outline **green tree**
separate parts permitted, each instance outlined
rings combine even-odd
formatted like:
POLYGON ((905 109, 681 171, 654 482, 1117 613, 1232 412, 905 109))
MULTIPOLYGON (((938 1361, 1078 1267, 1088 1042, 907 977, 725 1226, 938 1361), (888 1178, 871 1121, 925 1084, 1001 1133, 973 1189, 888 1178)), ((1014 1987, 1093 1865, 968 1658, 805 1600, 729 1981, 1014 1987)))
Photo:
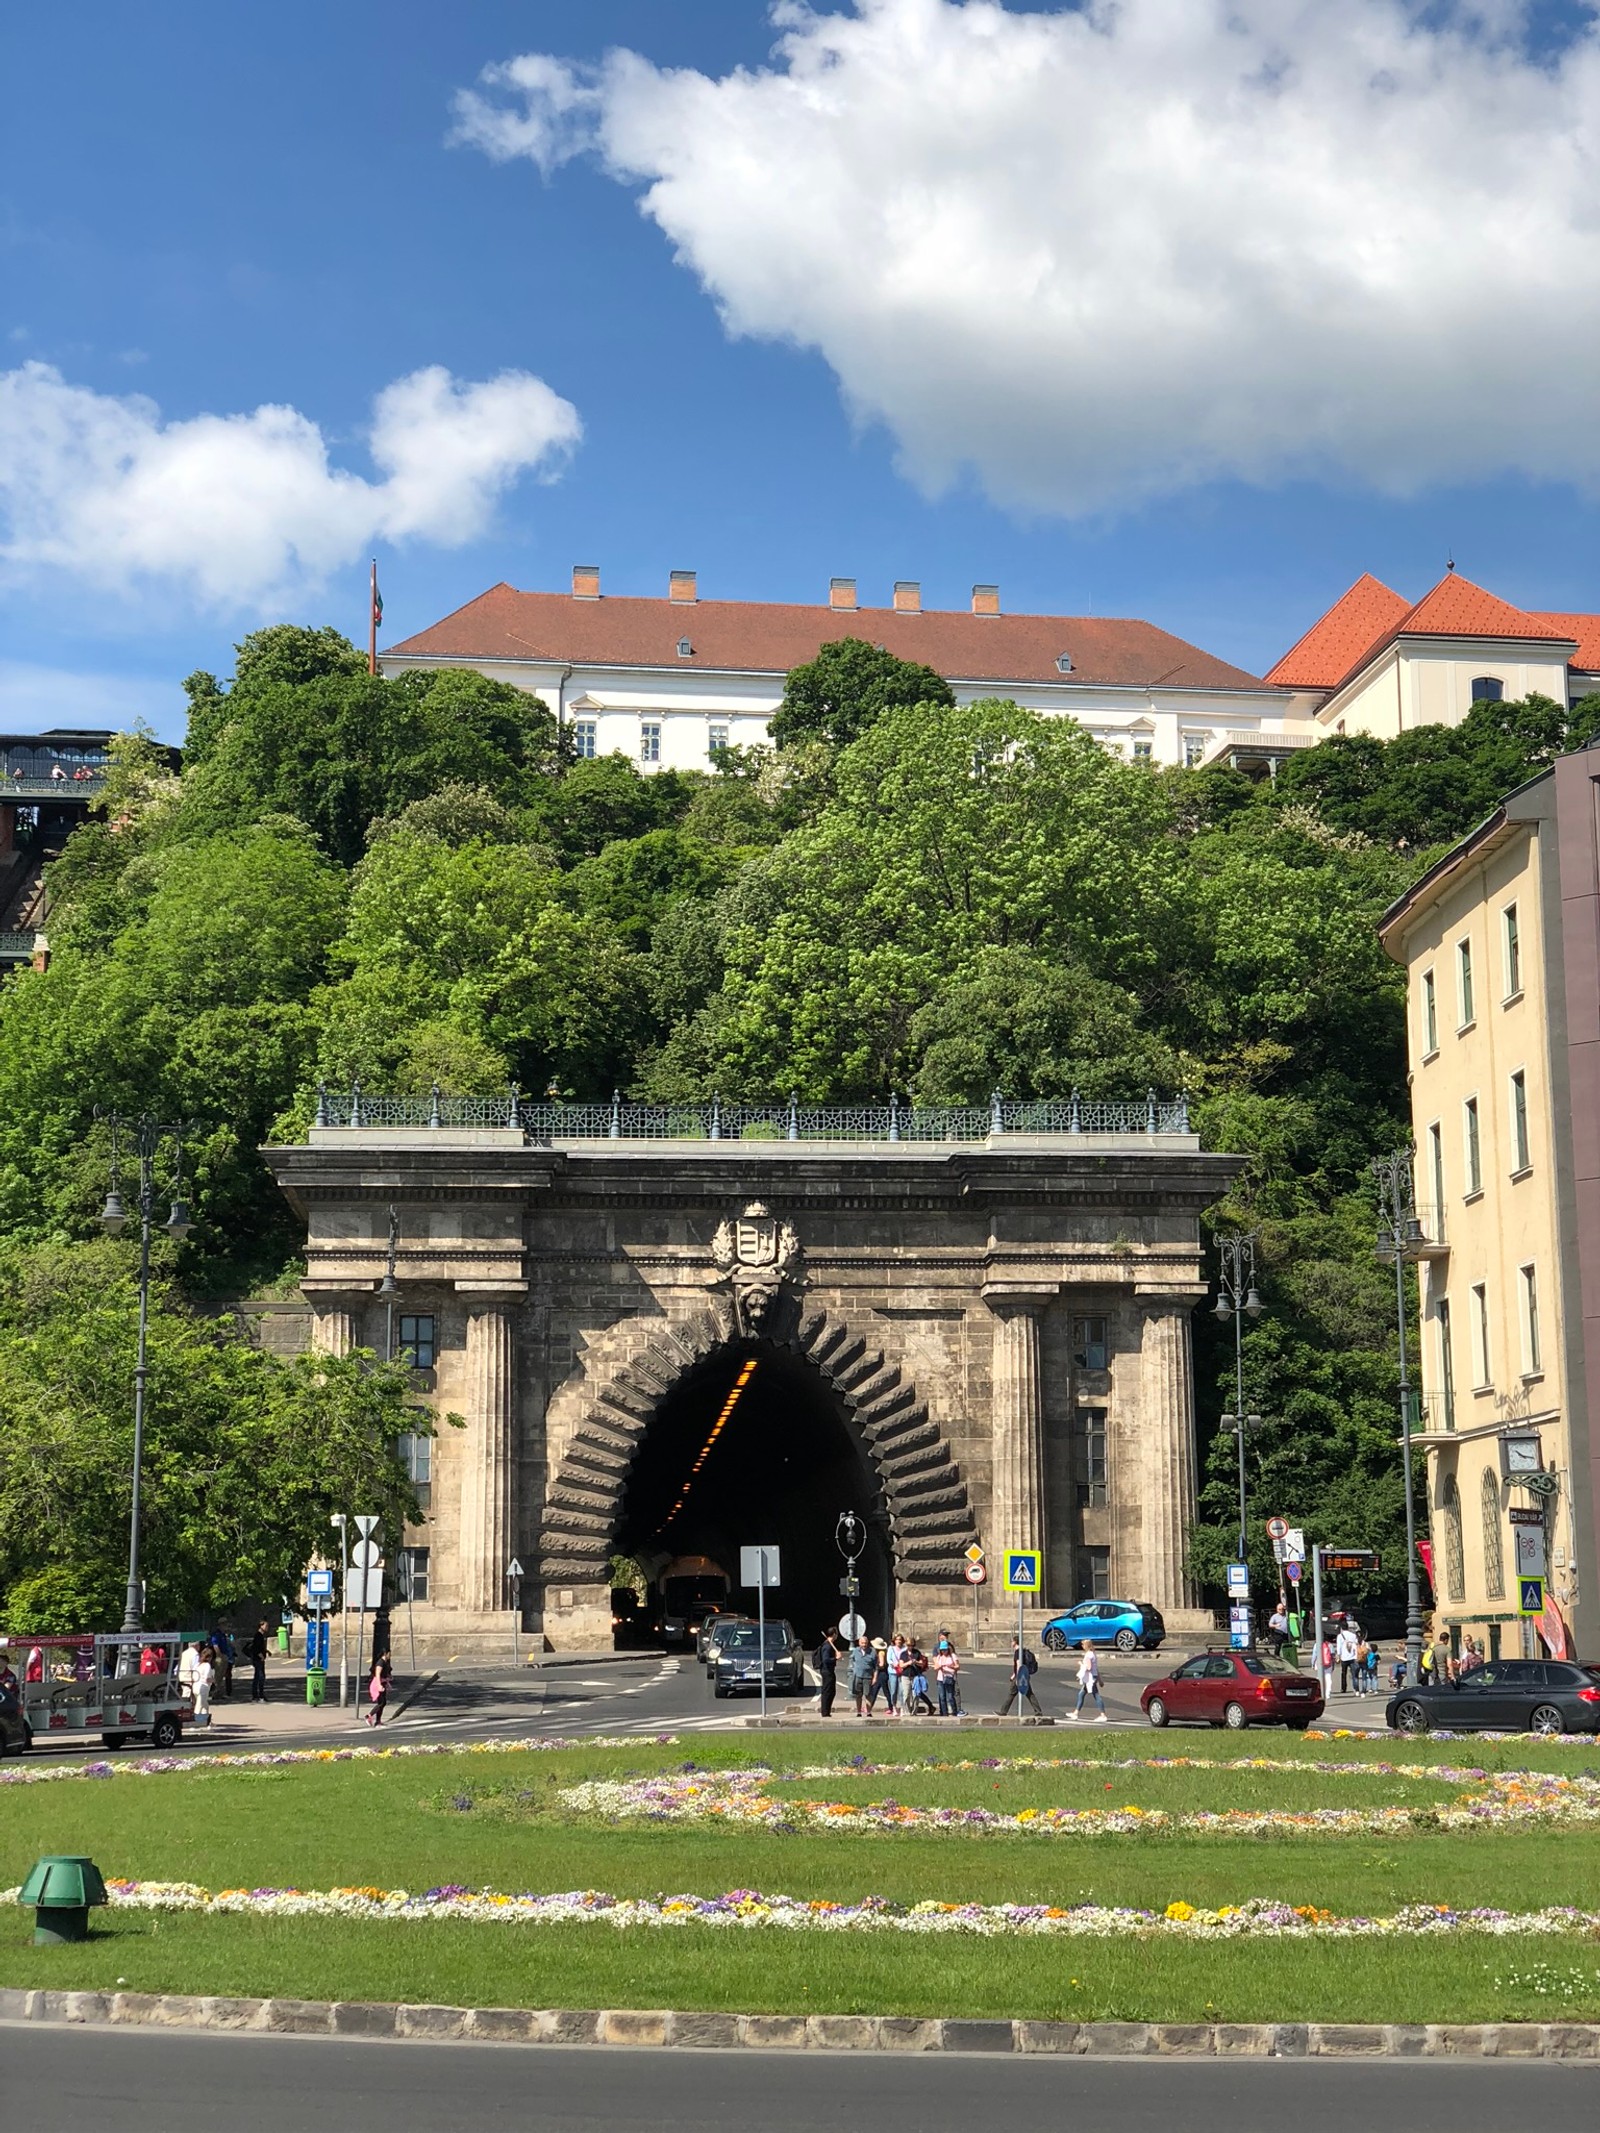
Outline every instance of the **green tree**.
POLYGON ((930 667, 901 659, 859 638, 848 637, 824 645, 813 660, 790 671, 786 678, 784 695, 770 726, 773 743, 786 750, 817 742, 837 749, 857 740, 888 711, 922 705, 953 707, 956 699, 948 683, 930 667))

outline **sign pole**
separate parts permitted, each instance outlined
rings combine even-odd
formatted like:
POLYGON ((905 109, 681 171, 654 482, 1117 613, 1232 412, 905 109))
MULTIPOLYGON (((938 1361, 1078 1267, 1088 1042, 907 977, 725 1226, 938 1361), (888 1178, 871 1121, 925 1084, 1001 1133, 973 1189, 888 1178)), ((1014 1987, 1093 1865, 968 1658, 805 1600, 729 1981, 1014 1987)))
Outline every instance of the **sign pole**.
POLYGON ((346 1518, 341 1517, 340 1525, 341 1539, 341 1590, 340 1691, 339 1702, 342 1710, 348 1706, 348 1633, 349 1617, 348 1598, 349 1576, 348 1523, 346 1518))
MULTIPOLYGON (((1020 1668, 1022 1662, 1023 1640, 1023 1595, 1019 1588, 1017 1595, 1017 1663, 1020 1668)), ((1023 1722, 1023 1702, 1019 1685, 1016 1696, 1016 1722, 1020 1728, 1023 1722)))
POLYGON ((767 1719, 768 1711, 765 1630, 765 1597, 767 1566, 766 1549, 758 1548, 758 1608, 759 1642, 760 1714, 763 1722, 767 1719))
POLYGON ((1324 1689, 1325 1696, 1329 1692, 1328 1683, 1324 1680, 1322 1662, 1323 1624, 1322 1545, 1315 1544, 1312 1551, 1313 1583, 1313 1668, 1324 1689))
POLYGON ((975 1658, 979 1633, 979 1586, 975 1580, 971 1585, 972 1597, 972 1632, 971 1653, 975 1658))

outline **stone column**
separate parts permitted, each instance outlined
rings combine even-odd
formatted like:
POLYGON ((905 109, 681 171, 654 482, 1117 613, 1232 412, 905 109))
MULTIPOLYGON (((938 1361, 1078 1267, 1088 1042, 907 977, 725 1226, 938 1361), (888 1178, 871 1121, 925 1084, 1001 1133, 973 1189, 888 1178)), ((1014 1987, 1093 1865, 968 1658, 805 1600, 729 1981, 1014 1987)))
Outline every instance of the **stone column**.
POLYGON ((996 1560, 993 1573, 998 1581, 998 1553, 1005 1548, 1045 1549, 1039 1308, 1050 1292, 984 1291, 994 1315, 992 1365, 993 1417, 993 1477, 990 1528, 983 1538, 996 1560))
POLYGON ((314 1301, 311 1344, 314 1351, 336 1356, 348 1355, 356 1346, 354 1314, 348 1310, 328 1309, 314 1301))
POLYGON ((459 1606, 469 1614, 501 1611, 509 1604, 505 1572, 512 1553, 512 1486, 514 1461, 512 1314, 502 1306, 468 1301, 465 1354, 465 1431, 460 1447, 462 1478, 459 1535, 459 1606))
POLYGON ((1136 1466, 1132 1476, 1113 1477, 1113 1485, 1124 1506, 1137 1503, 1142 1547, 1142 1580, 1136 1597, 1150 1599, 1169 1619, 1196 1606, 1196 1593, 1182 1569, 1188 1531, 1196 1517, 1197 1495, 1191 1335, 1193 1304, 1188 1296, 1146 1300, 1141 1346, 1142 1415, 1136 1438, 1136 1466))

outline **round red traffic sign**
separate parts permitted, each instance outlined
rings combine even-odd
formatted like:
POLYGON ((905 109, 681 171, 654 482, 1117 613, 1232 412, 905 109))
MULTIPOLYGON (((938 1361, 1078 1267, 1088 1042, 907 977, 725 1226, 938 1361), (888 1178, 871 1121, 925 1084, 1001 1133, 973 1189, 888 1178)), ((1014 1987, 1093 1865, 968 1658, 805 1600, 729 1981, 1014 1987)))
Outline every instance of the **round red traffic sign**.
POLYGON ((974 1585, 985 1583, 987 1576, 986 1567, 981 1563, 969 1563, 965 1567, 964 1574, 967 1582, 974 1585))
POLYGON ((1266 1521, 1266 1529, 1270 1537, 1274 1540, 1282 1540, 1288 1532, 1287 1522, 1284 1518, 1275 1516, 1266 1521))

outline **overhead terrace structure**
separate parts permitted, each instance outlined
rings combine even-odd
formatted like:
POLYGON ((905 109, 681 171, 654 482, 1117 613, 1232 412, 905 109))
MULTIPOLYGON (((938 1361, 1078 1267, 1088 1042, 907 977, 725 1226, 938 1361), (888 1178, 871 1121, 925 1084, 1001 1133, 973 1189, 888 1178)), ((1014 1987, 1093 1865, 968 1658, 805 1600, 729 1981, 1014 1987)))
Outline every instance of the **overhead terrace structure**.
POLYGON ((27 964, 37 956, 44 909, 44 869, 102 794, 113 733, 98 729, 52 729, 35 734, 0 734, 0 967, 27 964))
POLYGON ((1004 1627, 997 1558, 1006 1547, 1044 1552, 1043 1606, 1102 1596, 1155 1601, 1174 1629, 1203 1626, 1182 1566, 1197 1493, 1189 1322, 1205 1286, 1200 1218, 1238 1172, 1237 1158, 1202 1151, 1182 1101, 994 1103, 967 1109, 721 1104, 663 1107, 325 1093, 304 1143, 264 1151, 307 1231, 300 1327, 273 1320, 275 1344, 384 1353, 391 1337, 414 1357, 424 1398, 466 1424, 407 1446, 428 1500, 427 1524, 405 1535, 418 1639, 453 1650, 507 1641, 513 1603, 553 1649, 608 1642, 610 1558, 709 1560, 736 1580, 741 1545, 778 1544, 784 1581, 772 1604, 810 1638, 840 1613, 834 1524, 848 1509, 867 1525, 862 1598, 873 1631, 971 1624, 967 1549, 981 1545, 997 1572, 975 1591, 982 1624, 1004 1627))

